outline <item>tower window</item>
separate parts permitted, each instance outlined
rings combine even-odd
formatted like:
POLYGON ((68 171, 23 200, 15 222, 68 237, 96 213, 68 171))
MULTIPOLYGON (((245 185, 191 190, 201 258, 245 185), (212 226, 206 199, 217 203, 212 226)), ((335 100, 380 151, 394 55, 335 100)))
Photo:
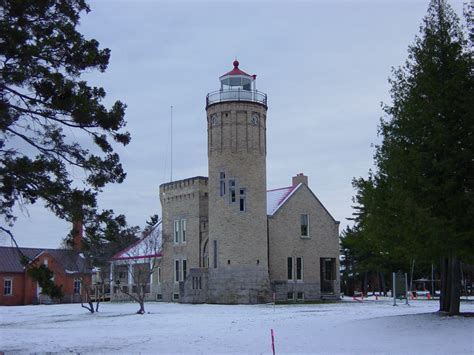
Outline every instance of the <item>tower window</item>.
POLYGON ((300 217, 301 233, 301 237, 309 237, 309 219, 307 214, 301 214, 300 217))
POLYGON ((220 174, 220 196, 224 196, 226 192, 225 189, 225 174, 226 173, 222 172, 220 174))
POLYGON ((230 203, 232 203, 236 202, 236 195, 235 184, 236 186, 235 180, 229 180, 229 195, 230 203))
POLYGON ((179 222, 181 222, 181 240, 184 244, 186 241, 186 219, 183 219, 179 222))
POLYGON ((240 211, 245 211, 246 209, 246 190, 244 189, 240 189, 239 206, 240 211))
POLYGON ((179 239, 180 231, 180 222, 179 220, 175 220, 174 223, 174 243, 177 244, 179 243, 180 237, 179 239))

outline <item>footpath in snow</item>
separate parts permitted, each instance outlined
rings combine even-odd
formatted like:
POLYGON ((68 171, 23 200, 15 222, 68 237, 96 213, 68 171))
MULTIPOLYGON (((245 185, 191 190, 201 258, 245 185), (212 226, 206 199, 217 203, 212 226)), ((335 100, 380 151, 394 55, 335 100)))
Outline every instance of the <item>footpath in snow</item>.
MULTIPOLYGON (((110 352, 133 353, 272 353, 270 330, 274 328, 276 353, 368 354, 373 353, 408 354, 474 354, 474 317, 442 317, 434 313, 438 308, 438 301, 412 301, 410 306, 402 305, 393 307, 390 299, 359 302, 347 301, 332 304, 274 305, 197 305, 166 303, 146 303, 146 315, 135 315, 138 305, 131 303, 102 303, 100 313, 90 314, 77 304, 40 306, 0 307, 0 352, 13 353, 49 352, 101 353, 110 352)), ((463 302, 460 307, 462 312, 474 312, 474 302, 463 302)))

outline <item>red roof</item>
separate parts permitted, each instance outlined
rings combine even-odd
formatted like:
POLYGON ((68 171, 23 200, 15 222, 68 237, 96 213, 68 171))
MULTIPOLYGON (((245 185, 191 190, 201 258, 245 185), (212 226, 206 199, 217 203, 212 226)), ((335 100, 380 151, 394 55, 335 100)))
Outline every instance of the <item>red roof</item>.
POLYGON ((302 184, 300 184, 287 187, 280 188, 267 191, 267 215, 273 216, 277 211, 302 184))
POLYGON ((251 77, 253 76, 246 73, 238 68, 239 64, 239 63, 236 59, 233 63, 234 68, 230 71, 222 75, 221 77, 232 75, 232 76, 237 75, 241 75, 251 77))

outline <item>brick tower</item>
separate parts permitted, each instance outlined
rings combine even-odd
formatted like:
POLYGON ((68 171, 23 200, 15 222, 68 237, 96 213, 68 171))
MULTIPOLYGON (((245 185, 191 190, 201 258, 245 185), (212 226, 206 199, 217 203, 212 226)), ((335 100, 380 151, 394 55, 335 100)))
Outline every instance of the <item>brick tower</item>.
POLYGON ((209 193, 209 266, 208 301, 216 303, 256 303, 269 301, 268 254, 266 196, 266 125, 267 95, 256 90, 256 75, 250 75, 239 69, 239 62, 235 60, 231 71, 220 77, 221 90, 207 94, 206 107, 208 127, 209 193))

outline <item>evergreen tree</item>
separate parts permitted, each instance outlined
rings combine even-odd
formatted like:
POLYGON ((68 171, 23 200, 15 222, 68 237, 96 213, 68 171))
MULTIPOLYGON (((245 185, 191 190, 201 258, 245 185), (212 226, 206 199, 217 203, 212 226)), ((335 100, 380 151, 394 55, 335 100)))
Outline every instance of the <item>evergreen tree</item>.
MULTIPOLYGON (((108 65, 110 53, 109 49, 100 49, 97 40, 86 39, 76 30, 81 13, 91 11, 84 0, 0 0, 0 212, 6 224, 12 225, 15 220, 13 209, 16 204, 31 204, 40 199, 58 216, 70 220, 74 218, 73 202, 76 192, 73 187, 72 168, 75 175, 83 171, 82 186, 83 203, 95 209, 96 194, 108 183, 121 183, 125 177, 118 154, 114 152, 112 141, 125 145, 130 141, 130 134, 123 130, 125 105, 118 100, 108 109, 101 103, 107 94, 103 88, 90 86, 81 78, 81 74, 95 69, 104 72, 108 65)), ((6 228, 0 226, 3 231, 8 232, 6 228)))
MULTIPOLYGON (((407 60, 404 66, 394 71, 390 80, 392 103, 383 107, 387 115, 381 122, 379 132, 383 139, 375 154, 376 171, 367 179, 355 180, 359 205, 356 214, 356 222, 370 238, 378 238, 380 247, 396 260, 410 257, 425 261, 441 260, 442 284, 440 310, 452 314, 459 314, 460 290, 460 261, 473 262, 474 240, 472 224, 474 220, 474 87, 473 48, 465 38, 457 16, 445 0, 432 0, 414 43, 409 47, 407 60)), ((468 23, 472 23, 472 18, 468 18, 468 23)))

